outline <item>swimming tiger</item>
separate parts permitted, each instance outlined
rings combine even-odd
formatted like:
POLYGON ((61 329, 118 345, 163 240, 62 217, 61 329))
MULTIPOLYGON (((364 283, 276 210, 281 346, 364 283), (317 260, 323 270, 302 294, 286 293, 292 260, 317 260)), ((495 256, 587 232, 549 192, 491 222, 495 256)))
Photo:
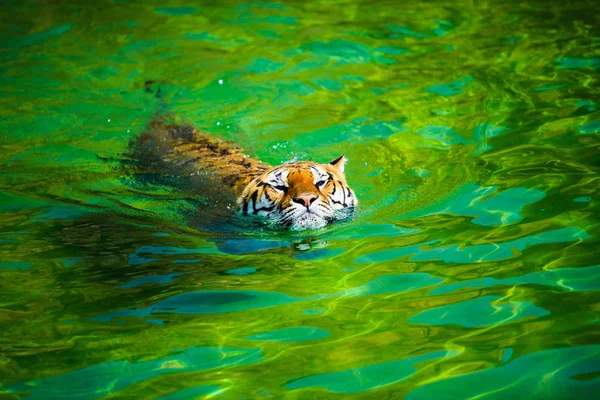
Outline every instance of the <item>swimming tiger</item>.
POLYGON ((142 134, 131 142, 129 155, 144 171, 180 178, 185 177, 192 188, 213 200, 218 208, 236 208, 244 215, 256 216, 268 225, 296 230, 321 228, 334 222, 350 218, 358 204, 356 195, 346 182, 344 167, 347 160, 343 155, 326 164, 307 161, 291 162, 276 166, 271 166, 249 157, 234 142, 226 142, 210 136, 186 124, 167 122, 166 117, 153 120, 142 134))

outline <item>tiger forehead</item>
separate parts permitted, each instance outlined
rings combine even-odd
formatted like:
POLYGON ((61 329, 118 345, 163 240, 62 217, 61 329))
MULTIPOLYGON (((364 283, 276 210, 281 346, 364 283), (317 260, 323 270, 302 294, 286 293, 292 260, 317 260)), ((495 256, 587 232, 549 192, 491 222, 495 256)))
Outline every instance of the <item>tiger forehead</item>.
POLYGON ((321 168, 314 164, 308 163, 304 163, 300 164, 296 164, 276 169, 268 173, 268 180, 273 181, 287 182, 319 179, 327 176, 327 172, 325 169, 321 168))
POLYGON ((288 182, 305 181, 314 181, 315 178, 319 178, 322 174, 318 170, 308 169, 300 169, 296 170, 291 170, 288 177, 288 182))

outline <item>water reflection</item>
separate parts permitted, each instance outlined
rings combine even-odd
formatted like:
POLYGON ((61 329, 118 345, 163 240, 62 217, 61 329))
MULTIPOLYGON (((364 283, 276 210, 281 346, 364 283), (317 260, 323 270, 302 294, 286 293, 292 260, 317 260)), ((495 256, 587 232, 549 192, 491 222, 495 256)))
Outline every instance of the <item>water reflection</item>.
MULTIPOLYGON (((301 298, 275 292, 244 290, 206 290, 175 295, 146 308, 136 309, 126 309, 93 317, 91 320, 102 322, 107 322, 115 318, 133 316, 141 318, 161 314, 214 314, 236 312, 306 301, 342 297, 366 296, 387 293, 400 293, 413 290, 439 283, 443 280, 424 273, 407 274, 384 276, 377 278, 362 285, 330 294, 319 294, 314 296, 301 298)), ((155 277, 139 278, 134 286, 151 281, 156 281, 155 277)), ((159 278, 165 280, 164 276, 159 278)))
POLYGON ((412 261, 425 261, 440 260, 447 263, 469 263, 485 261, 497 261, 515 257, 515 250, 521 252, 529 247, 546 243, 558 243, 584 240, 591 237, 584 230, 574 227, 568 227, 557 230, 524 237, 512 241, 464 247, 458 244, 445 247, 433 247, 434 241, 392 250, 386 250, 365 255, 358 258, 354 262, 361 263, 381 262, 398 259, 404 257, 412 261))
POLYGON ((565 268, 554 270, 542 271, 503 279, 488 277, 481 279, 475 279, 462 282, 447 284, 434 288, 431 292, 432 295, 450 293, 465 288, 482 288, 503 285, 524 285, 531 284, 555 287, 570 291, 591 290, 596 290, 600 289, 600 266, 592 266, 594 267, 565 268))
POLYGON ((147 317, 156 314, 166 313, 189 314, 210 314, 231 312, 248 310, 258 308, 271 307, 277 305, 292 303, 300 300, 288 295, 277 293, 257 291, 207 291, 185 293, 179 294, 157 303, 147 308, 117 311, 92 318, 92 320, 103 322, 107 322, 114 318, 126 316, 147 317))
POLYGON ((597 361, 600 354, 600 346, 581 346, 581 347, 547 350, 521 356, 503 366, 456 377, 440 377, 439 381, 414 389, 405 397, 409 400, 482 397, 480 398, 538 398, 567 399, 579 396, 587 397, 598 390, 598 381, 586 375, 597 373, 597 361))
POLYGON ((347 2, 335 8, 308 1, 299 6, 265 2, 180 5, 98 0, 97 8, 73 2, 2 1, 0 73, 0 255, 0 397, 61 398, 188 398, 204 396, 230 398, 311 398, 341 396, 383 398, 565 398, 589 396, 597 391, 596 296, 598 289, 598 100, 593 87, 600 63, 592 50, 597 40, 595 3, 585 0, 533 7, 510 1, 479 4, 448 2, 347 2), (357 220, 305 235, 263 231, 216 212, 218 200, 183 177, 166 177, 160 171, 137 175, 122 163, 129 142, 155 114, 166 110, 216 137, 235 140, 252 156, 272 164, 308 158, 324 162, 344 152, 348 157, 347 174, 363 205, 357 220), (147 79, 157 80, 149 95, 144 88, 147 79))
POLYGON ((323 329, 312 327, 301 326, 299 327, 287 328, 259 333, 248 336, 246 339, 256 341, 265 341, 288 342, 296 342, 321 339, 330 335, 330 332, 323 329))
POLYGON ((314 387, 324 388, 331 392, 338 393, 357 393, 369 390, 374 389, 400 381, 409 377, 417 371, 415 364, 431 360, 452 356, 455 353, 444 351, 438 351, 422 355, 400 360, 370 365, 353 369, 338 372, 309 376, 292 381, 285 386, 290 389, 296 389, 314 387))
POLYGON ((517 302, 513 301, 505 303, 499 302, 502 298, 498 296, 485 296, 479 298, 424 311, 410 318, 408 321, 415 324, 437 325, 454 324, 469 328, 482 327, 502 323, 506 323, 516 319, 529 317, 531 316, 542 317, 550 314, 548 311, 536 306, 529 302, 517 302))
POLYGON ((128 289, 129 288, 133 288, 146 284, 154 283, 159 284, 173 283, 173 278, 184 274, 178 273, 170 273, 172 274, 160 275, 153 275, 137 278, 120 286, 120 288, 128 289))
MULTIPOLYGON (((78 370, 51 378, 13 385, 9 389, 14 392, 29 392, 28 399, 64 399, 67 392, 70 399, 79 400, 93 399, 105 396, 139 382, 159 376, 167 374, 198 371, 257 362, 262 359, 262 351, 258 349, 225 348, 206 348, 194 347, 173 351, 173 355, 149 361, 134 362, 125 360, 121 361, 112 361, 78 370)), ((197 391, 190 390, 190 394, 197 391)))

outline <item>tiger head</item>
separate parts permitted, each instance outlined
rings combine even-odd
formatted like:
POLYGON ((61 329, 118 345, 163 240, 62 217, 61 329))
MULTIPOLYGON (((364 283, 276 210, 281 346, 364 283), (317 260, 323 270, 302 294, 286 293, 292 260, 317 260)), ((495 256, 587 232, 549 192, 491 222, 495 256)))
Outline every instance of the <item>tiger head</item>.
POLYGON ((267 170, 261 175, 255 178, 247 185, 239 198, 238 203, 243 214, 254 215, 266 217, 269 223, 275 226, 287 227, 296 230, 313 229, 323 227, 336 221, 350 217, 358 203, 354 193, 349 187, 344 176, 344 166, 346 159, 343 155, 328 164, 323 164, 305 161, 281 165, 267 170))

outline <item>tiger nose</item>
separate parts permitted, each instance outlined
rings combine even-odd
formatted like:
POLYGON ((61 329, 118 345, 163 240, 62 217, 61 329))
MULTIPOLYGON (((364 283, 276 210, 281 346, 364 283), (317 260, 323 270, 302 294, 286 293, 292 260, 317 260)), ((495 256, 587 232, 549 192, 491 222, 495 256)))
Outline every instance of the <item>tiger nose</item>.
POLYGON ((293 202, 304 205, 304 206, 309 207, 318 197, 317 195, 313 194, 302 194, 293 198, 293 202))

